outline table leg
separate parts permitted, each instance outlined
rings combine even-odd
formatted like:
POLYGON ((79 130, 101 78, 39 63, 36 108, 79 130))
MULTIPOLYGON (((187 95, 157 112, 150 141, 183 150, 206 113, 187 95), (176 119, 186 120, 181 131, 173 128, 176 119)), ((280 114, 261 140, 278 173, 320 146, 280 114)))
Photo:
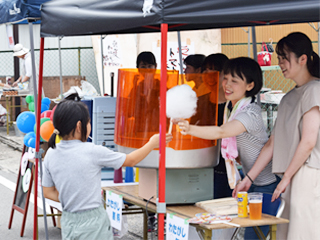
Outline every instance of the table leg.
POLYGON ((144 211, 143 216, 143 238, 144 240, 148 240, 148 217, 144 211))
POLYGON ((270 225, 270 240, 276 240, 276 237, 277 225, 270 225))
POLYGON ((6 117, 7 131, 7 135, 9 135, 9 109, 10 111, 9 106, 9 102, 7 97, 5 97, 6 101, 6 108, 7 112, 6 117))
POLYGON ((196 228, 197 233, 200 235, 201 240, 211 240, 212 238, 212 230, 206 229, 200 229, 196 228))

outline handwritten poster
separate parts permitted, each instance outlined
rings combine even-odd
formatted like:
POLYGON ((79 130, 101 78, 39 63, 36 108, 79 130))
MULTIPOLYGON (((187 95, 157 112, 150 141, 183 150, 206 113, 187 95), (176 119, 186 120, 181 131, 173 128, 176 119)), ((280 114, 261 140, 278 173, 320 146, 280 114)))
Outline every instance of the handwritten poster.
POLYGON ((120 67, 122 66, 121 51, 119 40, 116 36, 107 36, 103 41, 103 61, 104 67, 120 67))
POLYGON ((189 230, 189 224, 187 221, 187 219, 183 219, 172 214, 167 214, 166 221, 166 240, 188 240, 189 230))
POLYGON ((106 191, 106 195, 107 211, 109 218, 111 222, 111 226, 121 231, 122 215, 122 205, 123 199, 122 195, 119 195, 114 193, 110 191, 106 191))
MULTIPOLYGON (((167 45, 167 69, 170 70, 176 70, 180 71, 179 49, 178 43, 179 42, 168 42, 167 45)), ((184 42, 181 43, 181 44, 182 64, 184 60, 188 55, 194 54, 194 43, 189 41, 188 43, 184 42)), ((160 68, 161 58, 161 50, 160 52, 161 47, 159 42, 154 42, 152 46, 153 52, 155 54, 156 60, 158 64, 158 68, 160 68)), ((186 67, 183 63, 183 71, 186 67)))

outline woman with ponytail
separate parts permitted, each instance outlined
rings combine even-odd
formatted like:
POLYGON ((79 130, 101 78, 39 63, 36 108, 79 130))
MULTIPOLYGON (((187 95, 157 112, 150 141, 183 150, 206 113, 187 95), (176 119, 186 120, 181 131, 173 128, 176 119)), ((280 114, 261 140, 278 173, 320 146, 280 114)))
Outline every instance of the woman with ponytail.
POLYGON ((279 65, 285 78, 291 79, 296 83, 296 87, 283 97, 278 108, 277 120, 270 138, 262 150, 255 164, 248 173, 250 178, 246 177, 243 180, 236 188, 233 193, 234 197, 238 191, 248 190, 251 184, 251 179, 254 180, 269 162, 272 160, 272 167, 273 173, 280 175, 282 179, 273 193, 272 201, 281 195, 285 201, 285 207, 282 217, 290 219, 289 224, 282 224, 278 226, 277 233, 277 239, 307 239, 319 239, 320 233, 320 136, 319 127, 320 129, 320 93, 319 70, 319 57, 313 50, 311 40, 304 34, 296 31, 281 39, 278 43, 276 49, 279 65))
MULTIPOLYGON (((155 134, 144 146, 128 154, 114 152, 105 147, 96 145, 86 141, 91 131, 91 127, 88 109, 82 102, 68 100, 58 104, 53 117, 53 124, 55 129, 49 141, 49 149, 46 154, 44 161, 44 172, 42 182, 44 196, 49 199, 60 202, 63 210, 61 221, 62 239, 104 239, 109 240, 113 239, 113 234, 109 219, 101 201, 101 168, 106 167, 117 169, 123 166, 133 166, 142 160, 155 148, 159 147, 159 134, 155 134), (56 145, 55 139, 58 134, 63 139, 56 145)), ((172 138, 172 134, 167 134, 166 140, 167 144, 172 138)))

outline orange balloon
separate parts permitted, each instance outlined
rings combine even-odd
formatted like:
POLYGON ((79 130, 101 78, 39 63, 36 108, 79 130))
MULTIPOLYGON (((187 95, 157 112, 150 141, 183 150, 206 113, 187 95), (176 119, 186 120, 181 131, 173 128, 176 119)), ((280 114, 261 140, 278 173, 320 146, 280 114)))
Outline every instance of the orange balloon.
POLYGON ((52 121, 47 121, 43 123, 40 127, 40 136, 44 139, 42 140, 49 141, 50 138, 54 130, 54 127, 52 121))

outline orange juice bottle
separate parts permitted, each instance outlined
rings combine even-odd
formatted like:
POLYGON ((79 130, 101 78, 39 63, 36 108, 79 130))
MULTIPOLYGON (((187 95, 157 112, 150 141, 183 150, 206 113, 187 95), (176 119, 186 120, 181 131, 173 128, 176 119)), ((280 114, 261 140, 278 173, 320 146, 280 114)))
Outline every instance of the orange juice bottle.
POLYGON ((238 192, 237 196, 238 206, 238 217, 242 217, 243 218, 248 217, 248 208, 247 210, 248 202, 248 196, 247 192, 238 192))

